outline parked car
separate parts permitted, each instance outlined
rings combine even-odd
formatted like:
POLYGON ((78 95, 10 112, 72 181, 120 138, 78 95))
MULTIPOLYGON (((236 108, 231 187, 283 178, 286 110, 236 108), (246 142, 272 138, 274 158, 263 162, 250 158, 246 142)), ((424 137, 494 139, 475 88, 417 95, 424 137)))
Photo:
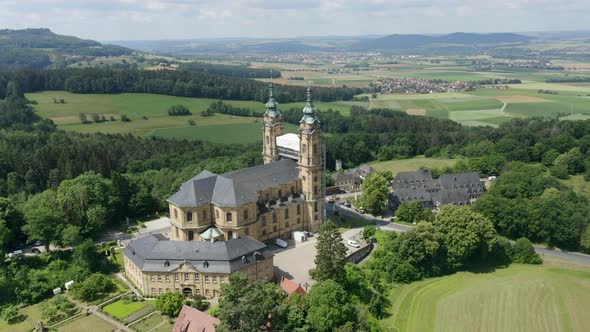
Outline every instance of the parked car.
POLYGON ((273 242, 280 247, 285 248, 289 247, 288 246, 288 243, 285 241, 279 238, 278 238, 273 242))
POLYGON ((8 257, 11 258, 15 258, 19 256, 22 256, 23 255, 23 251, 21 250, 16 250, 8 254, 8 257))
POLYGON ((38 240, 34 242, 34 246, 40 246, 45 244, 44 241, 40 240, 38 240))
POLYGON ((32 248, 31 252, 34 254, 40 254, 43 252, 38 248, 32 248))
POLYGON ((353 205, 349 202, 346 202, 345 205, 346 207, 351 208, 352 206, 353 205))
POLYGON ((348 240, 347 243, 350 246, 356 248, 360 248, 360 244, 357 241, 353 240, 348 240))

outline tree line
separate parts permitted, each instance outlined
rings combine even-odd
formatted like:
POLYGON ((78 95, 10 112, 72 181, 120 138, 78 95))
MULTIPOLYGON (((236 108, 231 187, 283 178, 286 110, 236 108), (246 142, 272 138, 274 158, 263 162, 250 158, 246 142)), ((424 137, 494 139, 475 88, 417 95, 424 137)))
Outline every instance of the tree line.
MULTIPOLYGON (((116 70, 105 68, 67 68, 50 70, 25 70, 0 72, 0 97, 6 94, 5 88, 8 82, 17 81, 24 93, 51 90, 63 90, 74 93, 114 94, 119 93, 148 93, 186 97, 223 99, 234 100, 255 100, 263 102, 268 99, 268 91, 266 83, 250 79, 231 77, 201 72, 175 71, 171 70, 146 71, 132 69, 116 70)), ((363 93, 362 89, 341 87, 337 88, 324 88, 320 87, 314 89, 314 99, 322 101, 351 100, 355 94, 363 93)), ((279 102, 292 102, 306 100, 306 88, 297 86, 276 85, 276 97, 279 102)))
POLYGON ((200 62, 192 62, 188 63, 180 63, 179 70, 194 72, 203 72, 218 75, 243 78, 280 78, 282 73, 278 70, 273 70, 271 71, 267 69, 257 68, 252 68, 242 65, 232 65, 216 64, 200 62))

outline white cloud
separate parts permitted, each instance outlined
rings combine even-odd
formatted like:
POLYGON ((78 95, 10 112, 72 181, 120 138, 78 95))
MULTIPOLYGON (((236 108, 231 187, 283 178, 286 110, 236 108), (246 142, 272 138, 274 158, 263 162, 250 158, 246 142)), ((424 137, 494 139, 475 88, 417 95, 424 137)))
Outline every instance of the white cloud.
POLYGON ((402 0, 81 0, 0 0, 0 28, 47 27, 61 33, 102 40, 217 37, 276 37, 310 35, 350 35, 400 33, 434 33, 458 31, 513 31, 590 29, 590 0, 564 0, 557 2, 553 0, 402 0))

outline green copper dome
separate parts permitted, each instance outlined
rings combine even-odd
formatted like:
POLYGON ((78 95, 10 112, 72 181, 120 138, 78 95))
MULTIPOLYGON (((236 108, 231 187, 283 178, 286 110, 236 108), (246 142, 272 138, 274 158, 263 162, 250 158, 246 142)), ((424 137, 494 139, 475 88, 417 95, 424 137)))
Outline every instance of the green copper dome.
POLYGON ((266 109, 265 116, 274 117, 281 114, 279 110, 278 109, 278 105, 280 105, 276 101, 274 97, 274 87, 272 83, 271 82, 269 89, 269 99, 267 103, 266 104, 266 109))
POLYGON ((304 114, 300 122, 302 123, 311 124, 316 123, 314 122, 319 122, 319 120, 316 113, 316 109, 314 105, 313 104, 311 93, 311 87, 307 87, 307 103, 305 107, 303 108, 303 112, 304 114))

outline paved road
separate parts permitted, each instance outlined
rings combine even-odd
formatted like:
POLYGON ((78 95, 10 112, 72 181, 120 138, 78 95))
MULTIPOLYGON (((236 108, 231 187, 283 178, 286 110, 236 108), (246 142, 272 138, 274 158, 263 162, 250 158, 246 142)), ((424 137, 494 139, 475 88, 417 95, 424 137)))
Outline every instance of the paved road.
MULTIPOLYGON (((362 219, 369 222, 374 222, 377 227, 385 231, 404 232, 414 228, 411 226, 387 221, 382 218, 378 218, 365 214, 361 214, 349 208, 335 204, 337 211, 342 215, 362 219)), ((555 248, 551 248, 540 245, 534 245, 536 252, 543 257, 553 257, 579 263, 590 264, 590 255, 588 255, 576 252, 570 252, 555 248)))

